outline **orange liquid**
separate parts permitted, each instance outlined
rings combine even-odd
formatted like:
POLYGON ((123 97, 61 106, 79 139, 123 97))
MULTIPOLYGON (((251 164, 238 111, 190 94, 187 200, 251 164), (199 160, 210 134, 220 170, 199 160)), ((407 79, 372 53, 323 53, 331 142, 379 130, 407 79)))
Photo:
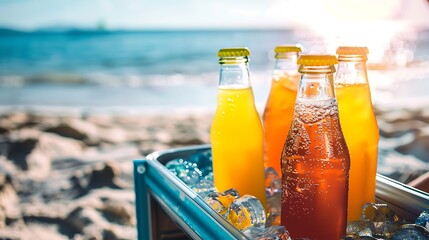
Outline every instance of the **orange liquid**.
POLYGON ((292 238, 309 238, 313 240, 332 240, 340 239, 345 236, 347 216, 347 197, 348 185, 349 155, 345 141, 341 131, 337 108, 334 100, 320 101, 315 104, 305 103, 298 100, 296 105, 294 118, 282 156, 282 168, 283 172, 282 181, 283 188, 282 193, 281 222, 290 233, 292 238))
POLYGON ((217 107, 211 129, 211 135, 214 181, 215 186, 218 191, 224 191, 231 188, 236 188, 241 196, 247 194, 253 195, 259 199, 264 206, 266 206, 266 199, 264 181, 263 144, 263 132, 262 125, 254 104, 254 96, 251 88, 245 89, 219 89, 217 107))
POLYGON ((348 221, 359 220, 362 206, 367 202, 375 202, 376 175, 378 151, 379 132, 371 101, 370 90, 368 84, 342 85, 336 84, 336 95, 338 102, 341 126, 350 152, 351 164, 350 173, 348 213, 348 221))
POLYGON ((272 80, 272 84, 270 94, 265 109, 263 118, 264 130, 264 160, 266 168, 271 167, 275 169, 280 176, 281 174, 280 159, 284 144, 288 134, 292 120, 299 79, 299 74, 294 75, 283 75, 276 77, 272 80))

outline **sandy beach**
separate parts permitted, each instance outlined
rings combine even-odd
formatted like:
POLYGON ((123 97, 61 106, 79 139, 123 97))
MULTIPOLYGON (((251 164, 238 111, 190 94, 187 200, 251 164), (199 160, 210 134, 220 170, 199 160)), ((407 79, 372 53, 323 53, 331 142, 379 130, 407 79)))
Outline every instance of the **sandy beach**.
POLYGON ((172 116, 166 115, 134 115, 130 116, 90 115, 86 116, 68 115, 36 114, 20 112, 3 114, 0 118, 0 183, 0 239, 135 239, 136 235, 132 167, 132 160, 141 159, 150 152, 181 146, 209 143, 209 128, 211 121, 211 115, 189 114, 172 116))
MULTIPOLYGON (((22 112, 11 112, 0 115, 0 239, 136 239, 136 225, 132 169, 132 159, 140 159, 152 152, 177 147, 209 143, 209 133, 212 117, 210 113, 194 112, 121 115, 103 114, 62 114, 22 112)), ((429 107, 421 106, 417 108, 375 108, 380 129, 380 157, 379 172, 403 182, 408 183, 429 170, 429 127, 429 107)))

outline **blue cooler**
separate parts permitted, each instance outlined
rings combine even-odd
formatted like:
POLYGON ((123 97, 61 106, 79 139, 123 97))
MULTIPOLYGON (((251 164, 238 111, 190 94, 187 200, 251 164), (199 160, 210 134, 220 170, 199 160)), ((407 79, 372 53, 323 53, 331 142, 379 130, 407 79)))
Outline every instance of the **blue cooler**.
MULTIPOLYGON (((231 239, 246 239, 246 237, 216 212, 201 198, 164 166, 168 161, 179 158, 187 158, 195 154, 199 154, 210 151, 210 145, 201 145, 174 149, 152 153, 143 160, 134 160, 134 179, 135 183, 137 227, 139 240, 160 239, 220 239, 224 240, 231 239)), ((377 175, 376 197, 378 202, 388 203, 397 214, 408 221, 414 222, 422 211, 429 209, 429 194, 406 185, 381 175, 377 175)))

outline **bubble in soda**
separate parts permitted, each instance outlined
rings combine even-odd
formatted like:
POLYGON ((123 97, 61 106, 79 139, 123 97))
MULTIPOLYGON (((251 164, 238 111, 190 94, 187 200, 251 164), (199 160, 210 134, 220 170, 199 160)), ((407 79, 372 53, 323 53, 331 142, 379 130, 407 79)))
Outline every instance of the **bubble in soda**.
POLYGON ((392 236, 388 239, 391 240, 406 240, 410 239, 415 240, 428 240, 429 238, 429 231, 425 228, 419 225, 415 224, 405 224, 401 226, 392 234, 392 236))
POLYGON ((416 220, 416 222, 415 223, 426 228, 427 229, 429 229, 429 211, 423 211, 416 220))
POLYGON ((350 222, 347 226, 347 227, 346 231, 348 235, 365 236, 372 236, 374 231, 375 231, 375 227, 373 222, 368 220, 365 220, 361 221, 356 221, 350 222))
POLYGON ((202 173, 198 167, 196 163, 194 163, 181 159, 175 159, 170 161, 164 166, 168 169, 187 185, 191 186, 197 183, 201 180, 202 176, 202 173))
POLYGON ((211 207, 212 208, 221 215, 224 216, 227 214, 228 209, 232 203, 235 199, 239 198, 239 194, 237 190, 235 189, 229 189, 221 193, 217 192, 215 192, 209 193, 204 199, 206 203, 208 203, 211 207))
POLYGON ((196 193, 201 197, 204 198, 208 196, 211 193, 215 192, 215 188, 213 183, 214 182, 209 180, 203 179, 192 187, 192 190, 196 193))
POLYGON ((246 237, 250 239, 267 240, 292 240, 290 236, 288 231, 282 226, 274 226, 268 228, 250 227, 244 230, 243 233, 246 237))
POLYGON ((265 181, 266 193, 267 197, 269 197, 274 195, 277 193, 281 193, 281 179, 280 177, 274 168, 270 167, 269 167, 265 169, 265 181))
POLYGON ((369 220, 373 222, 375 228, 373 234, 374 237, 389 237, 393 231, 394 231, 398 228, 400 224, 399 219, 395 212, 389 208, 387 204, 379 203, 367 203, 362 207, 362 211, 361 220, 369 220))
POLYGON ((315 239, 339 239, 345 235, 347 215, 347 199, 349 160, 349 155, 345 141, 342 134, 338 116, 337 102, 333 99, 316 101, 297 98, 295 105, 295 115, 282 154, 282 183, 281 222, 289 231, 293 238, 304 237, 315 239))
POLYGON ((242 230, 252 226, 262 228, 264 228, 266 220, 265 215, 265 211, 263 206, 259 200, 255 197, 250 195, 246 195, 234 200, 230 206, 228 210, 227 217, 226 217, 229 222, 238 229, 242 230))

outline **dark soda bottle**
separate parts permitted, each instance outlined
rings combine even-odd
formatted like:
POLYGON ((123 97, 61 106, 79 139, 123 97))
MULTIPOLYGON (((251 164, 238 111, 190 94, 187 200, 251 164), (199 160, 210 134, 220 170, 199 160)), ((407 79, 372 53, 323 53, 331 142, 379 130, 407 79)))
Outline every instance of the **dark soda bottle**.
POLYGON ((334 66, 337 62, 337 58, 332 55, 302 55, 298 58, 299 72, 302 74, 295 104, 293 119, 281 157, 282 177, 282 187, 281 224, 287 228, 293 238, 309 238, 313 240, 337 240, 345 236, 347 220, 348 181, 350 163, 349 152, 341 129, 337 103, 335 98, 333 80, 334 66))

